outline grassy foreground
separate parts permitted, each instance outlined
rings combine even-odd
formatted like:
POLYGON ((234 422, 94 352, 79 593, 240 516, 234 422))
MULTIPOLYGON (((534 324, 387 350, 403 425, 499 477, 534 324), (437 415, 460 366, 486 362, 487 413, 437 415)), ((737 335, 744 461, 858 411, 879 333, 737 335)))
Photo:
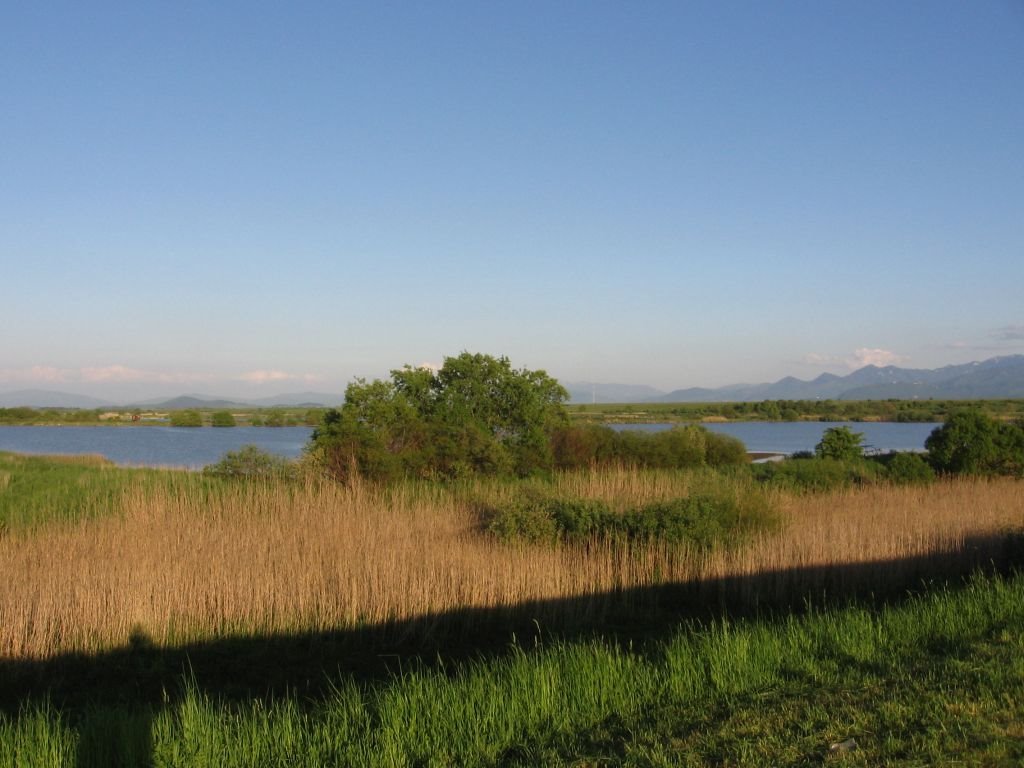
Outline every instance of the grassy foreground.
POLYGON ((187 473, 117 470, 97 460, 52 461, 0 455, 0 504, 9 523, 0 535, 0 766, 563 765, 933 765, 1017 765, 1024 757, 1024 576, 1012 575, 1023 561, 1024 496, 1011 478, 943 480, 928 486, 867 485, 811 493, 760 485, 749 472, 615 470, 566 472, 532 485, 481 480, 459 485, 341 486, 315 479, 235 481, 187 473), (600 533, 612 515, 678 508, 684 517, 663 516, 688 539, 711 518, 689 514, 693 498, 768 510, 777 524, 706 537, 702 546, 600 533), (486 510, 523 510, 524 498, 574 535, 503 539, 487 528, 486 510), (961 574, 985 571, 964 587, 961 574), (852 738, 856 749, 829 751, 852 738))
POLYGON ((0 721, 0 766, 20 766, 565 765, 803 765, 835 762, 844 765, 1020 765, 1024 752, 1024 577, 976 579, 964 590, 932 594, 876 611, 855 607, 796 618, 683 625, 665 640, 631 649, 602 640, 511 649, 503 658, 466 663, 445 671, 416 669, 381 683, 360 685, 340 677, 331 696, 311 706, 297 697, 225 703, 202 693, 201 682, 184 678, 179 691, 170 691, 166 706, 127 709, 97 704, 72 718, 42 704, 0 721), (829 748, 851 739, 852 751, 829 748))

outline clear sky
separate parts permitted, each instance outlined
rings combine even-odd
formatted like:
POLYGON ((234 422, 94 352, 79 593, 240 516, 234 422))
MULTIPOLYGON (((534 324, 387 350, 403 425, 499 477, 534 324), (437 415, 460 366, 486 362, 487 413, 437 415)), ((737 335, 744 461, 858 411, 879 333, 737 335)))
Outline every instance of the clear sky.
POLYGON ((35 388, 136 397, 195 392, 254 396, 299 390, 339 391, 355 376, 378 377, 403 364, 436 363, 463 350, 508 355, 516 367, 542 368, 564 381, 640 383, 668 389, 844 372, 871 361, 926 368, 1024 351, 1024 1, 892 2, 365 2, 96 2, 6 3, 0 16, 0 391, 35 388))

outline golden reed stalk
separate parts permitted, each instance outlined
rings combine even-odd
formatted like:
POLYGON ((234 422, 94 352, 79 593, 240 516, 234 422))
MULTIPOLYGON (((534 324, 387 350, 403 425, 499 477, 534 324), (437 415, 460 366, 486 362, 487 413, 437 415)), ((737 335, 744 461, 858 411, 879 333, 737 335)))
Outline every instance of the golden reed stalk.
MULTIPOLYGON (((583 598, 618 589, 859 563, 894 562, 960 546, 968 539, 1024 529, 1024 486, 1014 480, 955 480, 925 488, 880 486, 820 495, 776 497, 784 521, 780 532, 762 535, 738 550, 687 555, 654 546, 625 553, 620 547, 507 545, 483 535, 465 494, 412 486, 385 491, 312 482, 302 486, 243 485, 211 501, 198 489, 129 490, 123 500, 123 514, 71 525, 55 525, 31 532, 11 532, 0 539, 0 657, 38 659, 73 651, 92 652, 126 645, 133 632, 142 632, 159 646, 228 635, 322 630, 413 618, 468 607, 494 608, 553 598, 583 598)), ((687 492, 695 481, 685 474, 614 471, 565 475, 557 482, 564 492, 608 500, 631 499, 634 504, 687 492)), ((499 495, 510 492, 497 485, 478 488, 477 493, 499 495)))

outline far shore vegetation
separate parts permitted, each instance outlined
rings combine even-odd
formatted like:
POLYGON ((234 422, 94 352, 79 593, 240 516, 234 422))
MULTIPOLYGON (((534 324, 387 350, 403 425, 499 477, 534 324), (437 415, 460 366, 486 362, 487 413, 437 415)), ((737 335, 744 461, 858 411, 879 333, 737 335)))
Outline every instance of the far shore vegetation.
MULTIPOLYGON (((951 399, 891 400, 774 400, 755 402, 675 403, 565 404, 566 415, 574 423, 617 424, 641 423, 766 422, 807 421, 834 422, 943 422, 953 414, 965 411, 977 411, 1004 422, 1024 418, 1024 399, 955 400, 951 399)), ((22 407, 0 408, 0 425, 81 425, 136 426, 170 425, 174 412, 135 408, 88 409, 22 407)), ((202 426, 317 426, 328 407, 218 408, 185 408, 200 414, 202 426)))
POLYGON ((588 404, 577 403, 566 406, 573 421, 604 423, 725 422, 735 421, 910 422, 943 422, 956 412, 978 411, 999 420, 1012 420, 1024 418, 1024 399, 985 399, 981 400, 925 399, 847 400, 826 399, 821 400, 769 400, 757 402, 588 404))
POLYGON ((140 426, 214 427, 259 426, 274 427, 317 426, 327 408, 289 407, 230 409, 222 408, 191 408, 165 411, 134 408, 114 409, 80 409, 12 407, 0 409, 0 425, 51 426, 108 426, 117 427, 140 426))
MULTIPOLYGON (((1015 401, 947 405, 921 453, 866 456, 857 428, 830 426, 813 452, 766 464, 752 464, 742 444, 689 422, 659 433, 616 432, 594 410, 565 407, 566 391, 544 372, 514 368, 507 359, 463 352, 435 370, 404 367, 385 380, 352 382, 342 407, 318 412, 306 453, 291 462, 246 445, 199 472, 118 468, 100 457, 30 457, 0 452, 0 768, 19 766, 562 765, 1018 765, 1024 762, 1024 424, 1015 401)), ((221 408, 182 415, 190 423, 249 424, 252 417, 221 408)))

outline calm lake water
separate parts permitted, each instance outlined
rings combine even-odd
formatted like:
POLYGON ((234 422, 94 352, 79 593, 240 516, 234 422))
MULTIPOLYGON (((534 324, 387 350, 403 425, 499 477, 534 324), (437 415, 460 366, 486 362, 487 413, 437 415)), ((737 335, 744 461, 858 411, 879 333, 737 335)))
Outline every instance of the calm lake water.
POLYGON ((80 426, 0 426, 0 450, 31 454, 101 454, 119 465, 199 468, 217 461, 227 452, 237 450, 244 445, 253 444, 269 452, 291 458, 297 457, 308 442, 312 431, 310 427, 291 427, 179 428, 154 426, 138 427, 80 426))
MULTIPOLYGON (((217 461, 228 451, 237 450, 245 444, 254 444, 267 451, 290 458, 298 457, 309 440, 312 430, 308 427, 269 428, 265 427, 205 428, 77 426, 49 427, 27 426, 0 426, 0 450, 34 454, 100 454, 120 465, 200 468, 217 461)), ((864 445, 879 450, 923 450, 925 438, 939 425, 931 423, 734 422, 721 424, 704 424, 708 429, 736 437, 744 443, 749 451, 791 453, 803 450, 812 450, 827 428, 844 425, 864 434, 864 445)), ((617 429, 637 429, 647 431, 658 431, 671 428, 670 424, 613 425, 617 429)))

